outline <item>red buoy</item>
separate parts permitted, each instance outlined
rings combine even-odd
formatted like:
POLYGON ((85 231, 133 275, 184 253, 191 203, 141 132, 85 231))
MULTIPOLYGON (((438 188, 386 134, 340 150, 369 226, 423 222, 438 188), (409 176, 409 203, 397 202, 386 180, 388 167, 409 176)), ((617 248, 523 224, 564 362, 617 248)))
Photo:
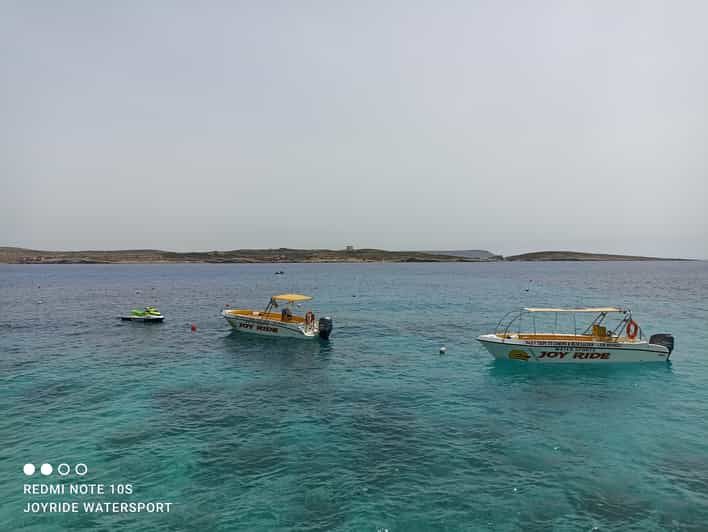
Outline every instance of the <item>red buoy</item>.
POLYGON ((191 324, 191 330, 192 332, 196 332, 197 328, 196 324, 192 323, 194 324, 191 324))

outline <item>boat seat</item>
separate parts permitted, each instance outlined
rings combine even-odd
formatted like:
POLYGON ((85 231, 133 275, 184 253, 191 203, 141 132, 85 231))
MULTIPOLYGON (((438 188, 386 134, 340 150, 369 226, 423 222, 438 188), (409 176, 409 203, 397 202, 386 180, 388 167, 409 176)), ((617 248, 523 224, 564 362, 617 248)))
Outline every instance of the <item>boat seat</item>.
POLYGON ((607 333, 607 328, 604 326, 598 325, 596 324, 592 326, 592 336, 601 338, 605 338, 609 336, 607 333))

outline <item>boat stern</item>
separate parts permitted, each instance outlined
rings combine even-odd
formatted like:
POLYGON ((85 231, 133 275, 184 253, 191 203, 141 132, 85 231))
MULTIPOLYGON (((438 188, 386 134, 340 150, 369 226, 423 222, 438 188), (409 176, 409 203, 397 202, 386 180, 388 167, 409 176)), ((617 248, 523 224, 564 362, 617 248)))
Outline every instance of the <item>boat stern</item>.
POLYGON ((668 333, 658 333, 652 335, 649 340, 649 344, 652 345, 661 346, 667 349, 667 361, 670 356, 674 348, 674 338, 672 334, 668 333))

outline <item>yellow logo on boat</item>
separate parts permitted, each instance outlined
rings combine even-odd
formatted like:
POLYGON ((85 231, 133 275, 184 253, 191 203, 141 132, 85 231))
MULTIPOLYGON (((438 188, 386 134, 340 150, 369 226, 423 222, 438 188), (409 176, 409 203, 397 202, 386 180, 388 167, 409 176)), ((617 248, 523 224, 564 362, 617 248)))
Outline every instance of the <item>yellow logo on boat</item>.
POLYGON ((510 360, 511 359, 527 361, 531 357, 525 351, 516 349, 511 351, 510 351, 508 356, 510 360))

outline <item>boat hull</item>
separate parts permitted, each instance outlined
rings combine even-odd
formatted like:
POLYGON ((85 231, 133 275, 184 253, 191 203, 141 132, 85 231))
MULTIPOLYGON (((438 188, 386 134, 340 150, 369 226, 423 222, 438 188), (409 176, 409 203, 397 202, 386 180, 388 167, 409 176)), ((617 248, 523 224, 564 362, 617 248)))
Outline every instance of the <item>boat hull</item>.
POLYGON ((164 316, 122 316, 119 318, 123 321, 128 321, 148 323, 160 323, 164 320, 164 316))
POLYGON ((568 364, 581 363, 592 364, 636 363, 666 362, 670 354, 666 347, 649 343, 645 341, 628 343, 612 342, 542 341, 533 341, 511 338, 503 339, 491 333, 477 338, 494 358, 502 360, 513 360, 531 363, 568 364))
POLYGON ((222 315, 235 331, 250 334, 254 334, 263 336, 293 338, 308 339, 314 339, 319 337, 319 332, 316 326, 311 328, 306 329, 303 325, 295 322, 290 323, 272 320, 260 319, 256 317, 231 313, 230 311, 223 311, 222 315))

